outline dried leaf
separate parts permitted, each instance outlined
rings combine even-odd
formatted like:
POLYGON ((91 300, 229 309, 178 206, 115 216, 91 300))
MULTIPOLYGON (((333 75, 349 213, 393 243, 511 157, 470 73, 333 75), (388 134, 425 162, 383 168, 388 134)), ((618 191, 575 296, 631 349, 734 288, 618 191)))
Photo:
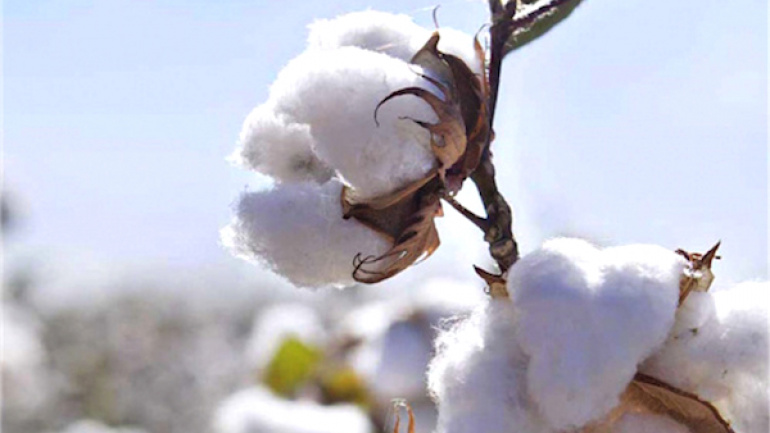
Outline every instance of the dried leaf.
POLYGON ((702 433, 735 433, 728 423, 713 405, 694 394, 684 391, 664 382, 647 375, 637 373, 633 380, 621 397, 623 410, 630 411, 652 413, 667 416, 687 427, 693 432, 702 433))
POLYGON ((438 195, 434 193, 415 194, 415 199, 419 200, 418 210, 408 218, 399 220, 404 221, 405 229, 395 238, 393 246, 389 251, 379 257, 371 256, 364 257, 359 253, 354 259, 355 269, 353 275, 355 280, 364 283, 375 283, 386 279, 404 270, 421 258, 430 256, 440 244, 439 238, 434 222, 434 218, 441 215, 441 207, 438 195))
POLYGON ((525 0, 523 6, 520 10, 521 15, 516 17, 515 21, 525 23, 514 30, 505 45, 504 52, 505 53, 518 49, 545 34, 570 15, 581 2, 581 0, 574 0, 563 2, 556 0, 525 0))
POLYGON ((676 250, 676 252, 686 258, 689 262, 689 267, 680 280, 680 289, 679 304, 681 305, 688 296, 690 292, 695 291, 705 292, 709 289, 714 279, 714 275, 711 270, 711 266, 714 259, 721 258, 715 254, 721 244, 719 240, 710 250, 704 254, 696 253, 691 253, 681 249, 676 250))

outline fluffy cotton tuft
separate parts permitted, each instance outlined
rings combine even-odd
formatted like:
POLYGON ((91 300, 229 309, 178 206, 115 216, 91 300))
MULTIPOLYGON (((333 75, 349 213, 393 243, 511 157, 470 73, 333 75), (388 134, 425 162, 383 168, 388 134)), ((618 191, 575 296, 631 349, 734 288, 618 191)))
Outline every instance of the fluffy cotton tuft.
POLYGON ((270 104, 263 104, 254 109, 247 118, 242 129, 238 147, 230 159, 234 163, 272 177, 280 182, 316 181, 320 183, 328 181, 334 172, 313 153, 313 140, 308 125, 291 122, 284 116, 276 112, 270 104))
MULTIPOLYGON (((429 132, 409 119, 433 123, 438 120, 431 108, 419 98, 409 95, 395 98, 382 106, 378 114, 379 125, 375 122, 374 113, 377 104, 394 91, 413 86, 436 90, 421 74, 431 74, 408 62, 430 37, 431 32, 417 25, 407 16, 366 10, 329 20, 318 21, 310 26, 309 48, 284 68, 271 88, 269 100, 254 110, 246 120, 233 161, 284 182, 312 181, 325 182, 335 173, 356 190, 357 197, 364 199, 389 193, 425 176, 437 163, 431 150, 429 132)), ((439 49, 462 58, 474 72, 481 73, 482 67, 474 52, 473 38, 459 31, 441 28, 439 49)))
POLYGON ((340 204, 341 184, 333 180, 323 185, 308 183, 276 185, 274 189, 257 192, 249 192, 242 195, 236 209, 236 215, 233 222, 222 230, 222 243, 235 254, 250 260, 260 261, 295 285, 305 287, 340 286, 352 284, 353 260, 357 253, 379 255, 390 247, 383 237, 355 220, 342 218, 342 209, 340 204))
MULTIPOLYGON (((428 40, 432 32, 414 23, 410 16, 400 14, 396 15, 377 11, 362 11, 344 15, 331 20, 320 20, 310 25, 309 48, 330 49, 351 46, 370 51, 379 52, 406 62, 410 61, 413 56, 428 40)), ((463 32, 447 27, 442 27, 438 29, 440 35, 439 50, 456 56, 463 60, 475 74, 480 74, 482 70, 480 62, 476 56, 473 37, 463 32)))
POLYGON ((309 47, 320 49, 333 49, 348 46, 358 47, 369 51, 380 52, 403 61, 409 61, 416 52, 423 46, 430 36, 430 31, 416 24, 410 16, 369 10, 351 13, 329 20, 318 20, 309 26, 310 32, 308 39, 309 47))
POLYGON ((524 257, 513 267, 509 279, 509 289, 517 314, 519 342, 524 353, 530 357, 527 379, 528 392, 550 425, 556 429, 578 427, 603 416, 618 403, 618 398, 637 371, 637 365, 664 342, 673 323, 678 299, 678 283, 685 264, 678 255, 661 247, 636 245, 601 250, 584 241, 575 239, 555 239, 546 243, 542 249, 524 257))
POLYGON ((697 292, 691 293, 677 314, 676 324, 663 348, 641 367, 644 372, 711 401, 738 431, 746 433, 765 433, 770 427, 768 416, 768 394, 770 388, 768 382, 768 360, 770 356, 768 349, 768 309, 770 305, 770 282, 758 283, 751 282, 738 285, 729 289, 705 293, 697 292))
POLYGON ((295 122, 308 125, 313 136, 315 153, 326 163, 337 171, 363 197, 372 197, 388 193, 425 176, 436 164, 430 145, 430 133, 408 118, 434 123, 437 119, 431 108, 422 100, 413 96, 403 96, 395 98, 382 105, 378 113, 379 126, 375 121, 374 112, 377 104, 397 89, 416 86, 426 87, 428 83, 421 77, 419 68, 387 55, 354 47, 343 47, 338 49, 321 51, 308 51, 291 61, 282 71, 271 89, 271 96, 275 101, 276 109, 295 122))
POLYGON ((262 388, 256 387, 241 391, 228 398, 219 408, 215 417, 213 430, 218 433, 370 433, 374 430, 365 414, 357 407, 350 405, 322 406, 312 402, 290 401, 283 400, 262 388))
POLYGON ((467 318, 440 334, 436 343, 436 355, 431 363, 428 374, 428 386, 439 408, 437 433, 474 433, 482 431, 486 433, 537 433, 550 431, 531 407, 531 402, 526 393, 526 377, 527 359, 517 342, 513 307, 509 301, 492 301, 475 311, 467 318))

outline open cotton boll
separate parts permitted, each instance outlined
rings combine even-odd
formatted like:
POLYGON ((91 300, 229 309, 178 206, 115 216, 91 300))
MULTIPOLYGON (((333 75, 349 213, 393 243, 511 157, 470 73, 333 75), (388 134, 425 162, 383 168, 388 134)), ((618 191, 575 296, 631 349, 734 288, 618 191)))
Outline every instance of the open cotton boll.
POLYGON ((323 185, 309 183, 291 184, 280 184, 269 190, 243 193, 237 206, 235 220, 221 231, 222 243, 236 255, 246 259, 259 261, 297 286, 307 287, 340 286, 352 284, 353 260, 357 253, 379 255, 388 250, 389 244, 382 236, 353 219, 343 220, 340 199, 342 185, 334 179, 323 185))
POLYGON ((374 112, 379 102, 396 90, 412 86, 427 86, 428 82, 419 75, 419 68, 387 55, 352 47, 345 47, 337 49, 308 51, 291 61, 281 73, 271 89, 271 97, 279 113, 283 113, 293 121, 308 124, 315 143, 315 153, 356 189, 358 197, 369 198, 391 192, 425 176, 437 164, 430 147, 430 135, 428 131, 405 117, 433 123, 437 120, 434 112, 423 100, 410 95, 397 97, 382 105, 378 113, 379 127, 374 118, 374 112))
POLYGON ((522 349, 531 358, 527 375, 529 393, 550 425, 556 429, 579 427, 603 416, 618 404, 620 396, 637 371, 637 365, 664 342, 673 324, 678 298, 679 279, 685 264, 680 256, 661 247, 640 245, 618 247, 601 250, 582 240, 561 238, 546 242, 542 248, 522 258, 511 270, 508 289, 518 314, 518 336, 522 349))
POLYGON ((766 433, 770 425, 768 418, 768 360, 770 356, 768 348, 768 309, 770 305, 770 282, 759 283, 749 282, 724 290, 704 293, 692 292, 677 313, 676 325, 662 349, 643 364, 640 370, 644 372, 711 401, 740 433, 766 433))
POLYGON ((309 47, 324 49, 338 48, 346 46, 352 46, 371 51, 380 52, 407 62, 423 46, 430 36, 430 31, 418 25, 407 15, 368 10, 346 14, 329 20, 317 20, 309 26, 310 32, 308 39, 309 47))
POLYGON ((314 309, 307 305, 296 303, 273 305, 261 311, 255 318, 251 337, 247 347, 247 354, 252 366, 258 369, 262 369, 272 360, 280 346, 288 338, 295 338, 306 344, 310 344, 316 347, 322 347, 327 339, 326 330, 314 309))
POLYGON ((241 391, 231 396, 220 405, 215 416, 213 430, 217 433, 370 433, 374 431, 367 417, 358 407, 351 405, 322 406, 312 402, 282 400, 260 386, 241 391))
POLYGON ((272 177, 280 182, 315 181, 321 183, 328 181, 334 172, 317 158, 312 149, 313 141, 308 126, 288 121, 284 116, 275 113, 271 104, 263 104, 254 109, 245 120, 239 139, 239 146, 229 160, 237 164, 272 177))
POLYGON ((526 378, 527 358, 517 343, 513 308, 509 301, 490 301, 487 305, 474 311, 469 317, 440 334, 436 341, 436 354, 428 371, 428 387, 438 406, 437 433, 443 433, 540 433, 551 432, 532 408, 526 392, 526 378))

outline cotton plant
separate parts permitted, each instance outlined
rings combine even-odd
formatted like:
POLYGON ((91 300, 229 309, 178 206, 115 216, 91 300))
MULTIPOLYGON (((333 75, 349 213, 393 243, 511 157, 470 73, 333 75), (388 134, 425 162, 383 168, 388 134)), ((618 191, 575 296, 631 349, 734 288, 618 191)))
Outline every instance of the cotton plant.
MULTIPOLYGON (((308 48, 279 73, 266 102, 255 108, 245 121, 232 161, 274 179, 271 189, 243 193, 235 206, 234 222, 222 230, 222 243, 237 256, 263 264, 299 287, 344 287, 357 283, 378 284, 427 259, 441 245, 435 219, 442 216, 445 203, 481 230, 495 269, 474 268, 486 287, 487 298, 471 312, 445 326, 435 341, 435 354, 427 370, 427 387, 438 408, 436 431, 442 433, 629 432, 752 433, 768 430, 767 335, 767 303, 760 304, 767 282, 710 293, 718 244, 702 255, 648 244, 601 248, 579 239, 557 238, 522 258, 513 232, 511 209, 497 187, 491 147, 502 60, 507 54, 531 42, 571 14, 579 4, 578 0, 489 1, 491 19, 487 42, 441 26, 433 31, 416 26, 408 17, 369 10, 311 24, 308 48), (485 211, 478 216, 458 201, 458 192, 473 182, 485 211)), ((414 325, 381 317, 366 306, 360 316, 374 323, 366 337, 378 342, 358 355, 383 368, 376 375, 391 377, 383 388, 400 382, 388 365, 424 365, 420 344, 392 348, 388 336, 406 334, 400 341, 416 341, 414 325), (391 349, 404 351, 394 358, 391 349)), ((413 410, 407 405, 410 433, 415 430, 413 410)))

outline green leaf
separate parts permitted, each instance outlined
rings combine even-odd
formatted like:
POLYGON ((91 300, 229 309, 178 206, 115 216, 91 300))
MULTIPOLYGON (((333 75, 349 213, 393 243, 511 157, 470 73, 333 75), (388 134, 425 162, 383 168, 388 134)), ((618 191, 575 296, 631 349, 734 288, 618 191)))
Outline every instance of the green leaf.
POLYGON ((546 33, 570 15, 582 0, 574 0, 563 2, 560 6, 547 7, 548 4, 558 3, 553 0, 522 0, 521 6, 514 20, 517 22, 526 22, 520 27, 515 29, 506 43, 504 51, 506 53, 520 48, 546 33))
POLYGON ((304 343, 295 337, 288 337, 281 344, 265 370, 263 377, 263 382, 276 393, 283 396, 290 396, 312 377, 322 358, 322 354, 320 350, 304 343))

